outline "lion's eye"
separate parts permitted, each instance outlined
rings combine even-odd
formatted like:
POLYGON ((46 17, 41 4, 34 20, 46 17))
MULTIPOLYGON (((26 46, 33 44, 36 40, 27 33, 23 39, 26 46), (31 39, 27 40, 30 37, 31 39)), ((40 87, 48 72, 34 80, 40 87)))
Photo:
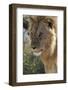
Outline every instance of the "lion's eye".
POLYGON ((27 34, 30 35, 29 31, 27 34))
POLYGON ((41 37, 43 33, 41 31, 39 34, 39 37, 41 37))

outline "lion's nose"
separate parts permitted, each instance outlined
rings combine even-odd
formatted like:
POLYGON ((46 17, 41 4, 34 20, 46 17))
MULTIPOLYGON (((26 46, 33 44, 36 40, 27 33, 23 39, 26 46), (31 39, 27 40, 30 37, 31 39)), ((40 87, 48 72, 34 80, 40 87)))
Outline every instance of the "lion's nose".
POLYGON ((36 49, 36 47, 34 46, 31 47, 34 49, 36 49))

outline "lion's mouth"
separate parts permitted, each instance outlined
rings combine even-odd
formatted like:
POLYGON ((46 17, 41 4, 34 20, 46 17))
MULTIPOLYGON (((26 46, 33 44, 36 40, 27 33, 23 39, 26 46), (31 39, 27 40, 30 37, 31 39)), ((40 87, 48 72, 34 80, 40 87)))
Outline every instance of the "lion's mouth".
POLYGON ((41 49, 34 49, 33 51, 32 49, 33 55, 38 56, 40 56, 41 55, 43 50, 41 49))
POLYGON ((40 56, 42 52, 38 52, 37 54, 37 52, 33 52, 33 55, 38 56, 40 56))

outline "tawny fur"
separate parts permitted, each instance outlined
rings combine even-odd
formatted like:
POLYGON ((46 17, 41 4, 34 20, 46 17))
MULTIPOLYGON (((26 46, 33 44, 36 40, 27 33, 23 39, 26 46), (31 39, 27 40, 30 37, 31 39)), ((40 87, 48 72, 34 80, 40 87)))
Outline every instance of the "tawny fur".
POLYGON ((43 62, 45 71, 47 73, 56 73, 57 71, 57 34, 56 36, 57 32, 57 27, 56 29, 57 24, 56 26, 57 22, 56 17, 45 17, 41 16, 43 17, 39 16, 30 16, 30 20, 31 18, 30 23, 30 27, 29 27, 31 39, 32 43, 31 42, 32 48, 35 47, 37 48, 33 49, 34 54, 38 53, 37 54, 37 57, 39 54, 42 62, 43 62), (41 36, 41 38, 40 40, 39 33, 41 32, 45 34, 41 36))

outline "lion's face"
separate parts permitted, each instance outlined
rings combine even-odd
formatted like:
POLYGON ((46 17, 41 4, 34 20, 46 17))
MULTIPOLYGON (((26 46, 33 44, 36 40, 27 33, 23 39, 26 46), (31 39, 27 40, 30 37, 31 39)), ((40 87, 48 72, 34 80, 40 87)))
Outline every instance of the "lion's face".
POLYGON ((54 24, 53 20, 49 18, 45 18, 45 17, 41 19, 40 20, 41 17, 38 18, 37 16, 36 16, 32 18, 31 16, 32 21, 31 19, 30 33, 31 43, 32 50, 34 54, 34 55, 38 56, 42 54, 44 52, 52 52, 50 51, 52 47, 53 49, 52 45, 52 43, 54 47, 56 43, 56 33, 54 28, 54 24))

